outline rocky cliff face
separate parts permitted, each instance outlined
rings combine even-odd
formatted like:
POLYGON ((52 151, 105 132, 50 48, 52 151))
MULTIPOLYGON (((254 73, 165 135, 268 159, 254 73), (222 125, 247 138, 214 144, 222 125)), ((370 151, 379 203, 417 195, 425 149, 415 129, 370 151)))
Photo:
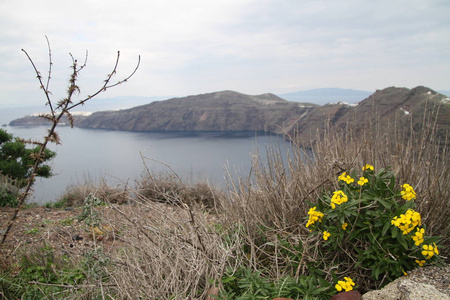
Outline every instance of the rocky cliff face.
POLYGON ((311 104, 307 105, 284 100, 272 94, 265 94, 257 96, 246 95, 230 91, 219 92, 153 102, 149 104, 125 110, 104 112, 98 112, 78 123, 78 127, 134 131, 260 131, 282 133, 286 128, 290 129, 297 121, 299 115, 306 114, 318 106, 311 104))

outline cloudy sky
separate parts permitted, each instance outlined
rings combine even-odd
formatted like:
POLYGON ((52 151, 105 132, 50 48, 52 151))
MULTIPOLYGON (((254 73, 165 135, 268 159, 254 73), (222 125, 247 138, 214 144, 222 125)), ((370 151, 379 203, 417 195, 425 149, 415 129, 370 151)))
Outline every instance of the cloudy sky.
POLYGON ((0 104, 4 107, 18 105, 41 104, 44 98, 38 86, 32 66, 21 49, 26 50, 44 77, 48 74, 48 49, 45 35, 50 40, 53 65, 50 89, 56 100, 63 97, 70 71, 71 59, 69 53, 82 62, 88 49, 88 64, 80 75, 81 96, 92 94, 111 70, 115 62, 117 51, 121 53, 119 69, 115 79, 119 80, 133 70, 140 54, 142 63, 135 76, 127 83, 103 93, 100 98, 130 95, 139 96, 183 96, 225 90, 233 90, 248 94, 260 94, 270 92, 278 94, 323 87, 337 87, 372 91, 390 86, 409 87, 424 85, 436 90, 450 90, 450 0, 329 0, 127 0, 13 0, 0 0, 0 104))

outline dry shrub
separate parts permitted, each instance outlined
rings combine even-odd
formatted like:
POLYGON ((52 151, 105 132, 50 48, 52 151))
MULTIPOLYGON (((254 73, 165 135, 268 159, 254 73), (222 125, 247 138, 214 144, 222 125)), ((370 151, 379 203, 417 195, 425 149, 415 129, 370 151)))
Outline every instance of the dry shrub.
POLYGON ((118 185, 114 187, 110 186, 103 178, 97 183, 91 180, 86 179, 84 183, 69 186, 64 193, 63 193, 58 201, 64 201, 67 206, 72 207, 78 207, 83 205, 85 200, 87 196, 91 194, 106 203, 110 203, 125 204, 129 201, 129 195, 126 186, 122 187, 118 185))
POLYGON ((235 249, 239 247, 239 240, 224 245, 222 236, 227 234, 227 230, 218 230, 211 216, 195 206, 191 208, 184 204, 177 206, 142 199, 138 205, 114 206, 114 216, 110 215, 106 218, 105 223, 112 220, 115 227, 120 228, 120 233, 117 238, 118 246, 113 258, 114 268, 110 274, 110 281, 117 286, 115 299, 204 299, 211 284, 210 280, 219 278, 228 264, 234 260, 233 255, 235 249))
POLYGON ((155 175, 146 172, 136 184, 139 194, 139 198, 144 197, 146 200, 175 205, 186 204, 190 206, 199 205, 210 210, 216 207, 217 198, 224 198, 225 194, 222 190, 215 188, 204 182, 197 182, 193 184, 189 184, 185 182, 176 174, 159 173, 155 175))

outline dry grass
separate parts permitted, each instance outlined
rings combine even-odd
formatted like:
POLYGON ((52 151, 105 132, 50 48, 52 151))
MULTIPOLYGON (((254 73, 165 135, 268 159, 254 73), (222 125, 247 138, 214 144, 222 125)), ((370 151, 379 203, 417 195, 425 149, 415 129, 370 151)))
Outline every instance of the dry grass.
POLYGON ((87 178, 83 183, 78 184, 69 186, 64 193, 63 193, 58 201, 64 201, 66 206, 73 207, 78 207, 83 205, 86 198, 91 194, 106 203, 126 204, 129 200, 129 194, 126 185, 122 186, 118 185, 114 187, 111 186, 103 179, 96 183, 94 181, 87 178))
POLYGON ((198 182, 190 184, 185 182, 176 173, 160 173, 155 175, 147 171, 136 184, 137 191, 136 195, 138 200, 143 199, 146 201, 151 201, 176 205, 186 204, 190 206, 199 205, 209 210, 215 209, 215 206, 218 198, 224 198, 225 194, 223 191, 208 184, 203 182, 198 182))
POLYGON ((310 274, 309 263, 326 266, 324 278, 331 281, 330 271, 335 268, 332 257, 314 247, 319 239, 308 237, 309 232, 304 226, 309 204, 317 199, 325 189, 334 188, 336 175, 343 171, 361 167, 367 163, 374 165, 377 169, 391 167, 400 185, 406 183, 416 186, 418 207, 429 234, 442 236, 441 255, 448 258, 450 242, 450 208, 449 204, 450 180, 448 145, 439 145, 433 138, 436 130, 433 115, 425 116, 420 132, 401 129, 395 119, 392 124, 372 123, 363 129, 354 130, 350 122, 344 130, 336 132, 329 131, 317 139, 312 148, 307 150, 293 143, 292 152, 285 154, 273 148, 265 159, 255 155, 250 176, 238 179, 230 173, 227 195, 205 184, 186 185, 176 174, 166 175, 145 174, 137 184, 135 189, 111 188, 104 184, 99 186, 87 185, 72 188, 66 197, 73 195, 74 200, 67 200, 73 205, 94 191, 99 199, 111 204, 109 210, 102 209, 99 215, 102 226, 114 228, 115 232, 110 250, 104 253, 110 263, 101 268, 109 276, 106 282, 92 280, 103 296, 109 294, 116 299, 205 299, 209 289, 219 282, 227 267, 236 270, 241 266, 261 270, 265 276, 276 279, 286 275, 297 276, 310 274), (291 245, 302 244, 303 248, 293 269, 292 254, 279 240, 288 241, 291 245), (125 202, 129 205, 117 205, 125 202))

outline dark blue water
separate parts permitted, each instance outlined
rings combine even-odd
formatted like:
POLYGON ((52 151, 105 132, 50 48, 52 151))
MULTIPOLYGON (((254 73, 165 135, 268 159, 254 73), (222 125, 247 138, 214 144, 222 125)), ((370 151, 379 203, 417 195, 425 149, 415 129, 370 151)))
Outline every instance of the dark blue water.
MULTIPOLYGON (((234 176, 244 176, 249 173, 252 161, 252 155, 259 153, 261 157, 265 157, 265 152, 268 147, 280 149, 281 153, 285 153, 290 146, 281 136, 257 135, 251 132, 226 133, 150 133, 98 130, 63 127, 57 129, 63 145, 51 145, 50 149, 58 153, 51 163, 54 176, 48 179, 38 179, 34 187, 34 198, 30 201, 40 203, 58 200, 59 196, 72 184, 83 183, 87 180, 94 181, 104 178, 111 184, 127 182, 131 185, 148 167, 152 173, 165 172, 175 172, 187 181, 207 181, 216 186, 225 187, 226 183, 226 168, 230 169, 234 176)), ((4 127, 9 133, 22 138, 42 139, 46 132, 46 127, 9 127, 4 127)), ((9 123, 10 120, 0 118, 0 124, 9 123)))

